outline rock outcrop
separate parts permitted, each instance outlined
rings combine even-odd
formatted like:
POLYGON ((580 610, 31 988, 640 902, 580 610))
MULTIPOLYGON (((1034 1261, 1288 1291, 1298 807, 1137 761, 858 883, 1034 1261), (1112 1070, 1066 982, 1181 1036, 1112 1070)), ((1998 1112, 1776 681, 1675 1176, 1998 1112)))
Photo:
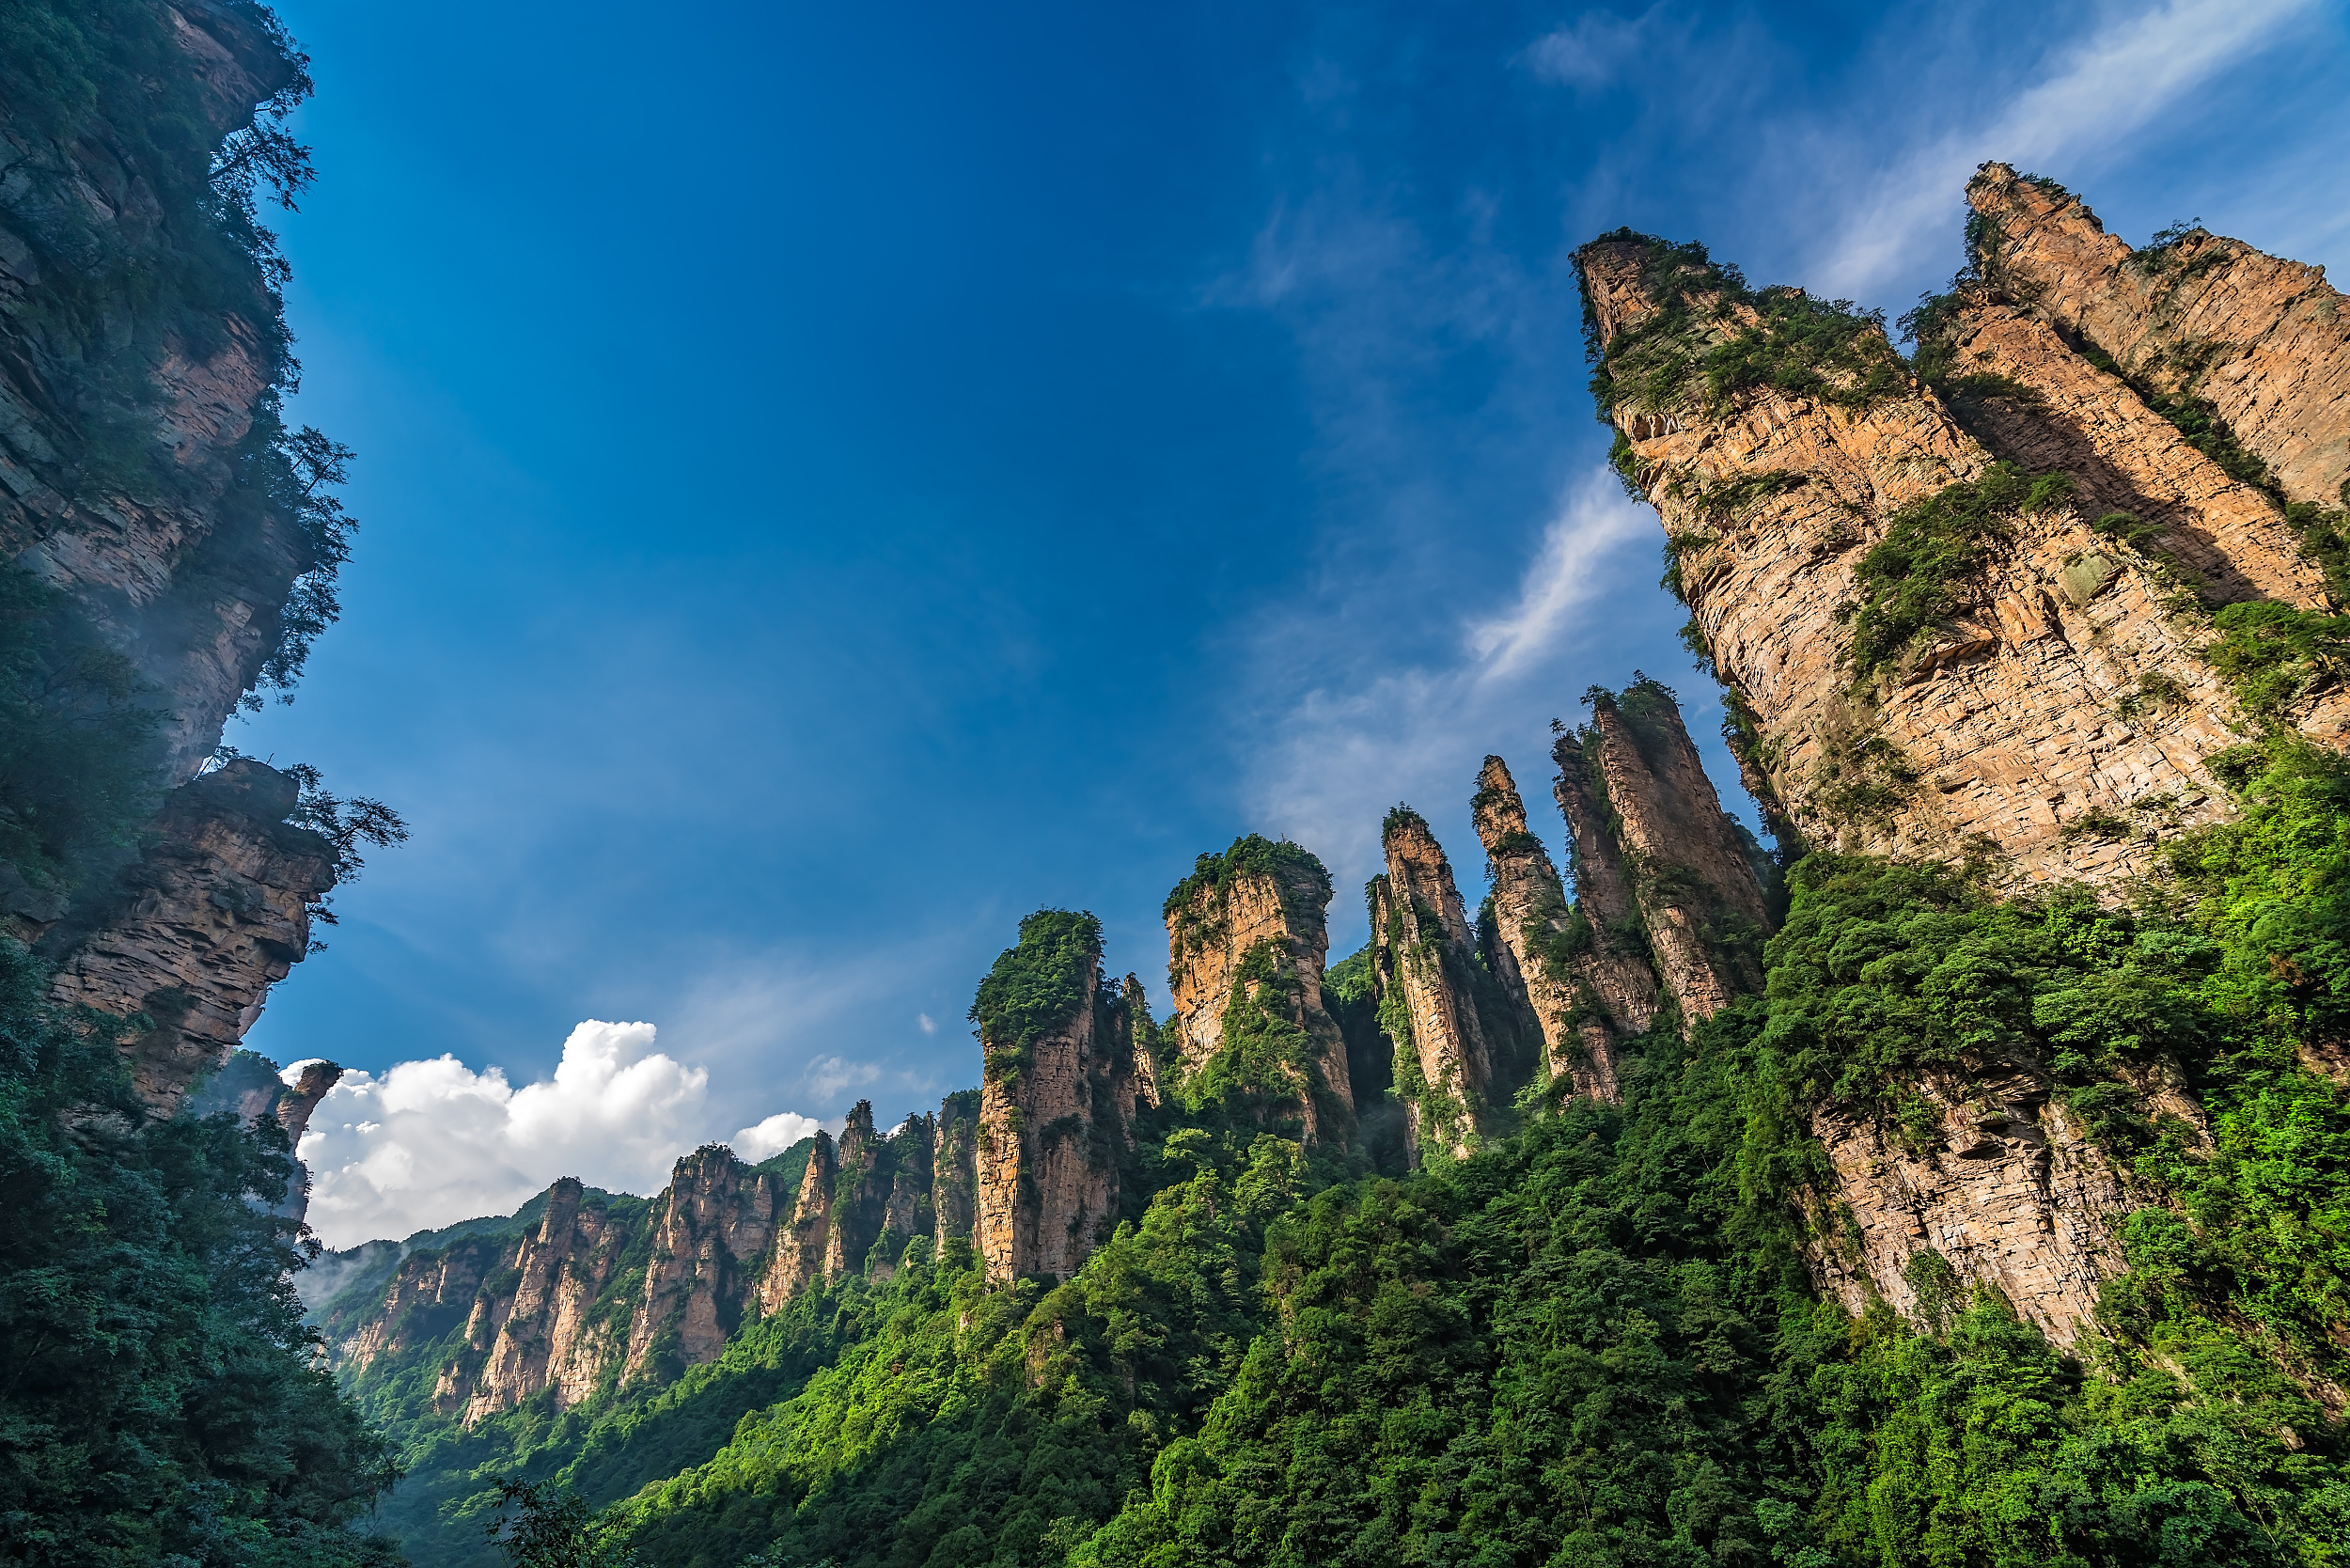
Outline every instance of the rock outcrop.
POLYGON ((970 1227, 972 1139, 978 1124, 975 1091, 948 1096, 939 1116, 916 1116, 886 1137, 876 1134, 870 1102, 854 1106, 838 1143, 823 1132, 761 1167, 746 1166, 723 1146, 707 1146, 677 1161, 667 1188, 648 1201, 592 1191, 567 1177, 534 1202, 537 1216, 505 1231, 407 1250, 391 1269, 379 1303, 336 1300, 334 1357, 346 1375, 362 1379, 380 1358, 431 1357, 434 1410, 472 1424, 552 1387, 559 1409, 616 1384, 671 1381, 687 1367, 712 1361, 744 1322, 779 1310, 804 1290, 851 1276, 888 1279, 916 1239, 940 1242, 939 1216, 970 1227))
MULTIPOLYGON (((1162 907, 1169 942, 1168 980, 1174 1004, 1173 1029, 1182 1074, 1192 1078, 1238 1043, 1227 1038, 1233 1028, 1261 1038, 1269 1012, 1277 1027, 1297 1030, 1293 1061, 1286 1063, 1287 1084, 1262 1086, 1281 1106, 1294 1106, 1306 1137, 1343 1139, 1352 1129, 1354 1098, 1344 1037, 1323 1002, 1323 976, 1327 954, 1326 909, 1333 890, 1328 874, 1316 856, 1293 844, 1249 835, 1236 840, 1225 854, 1199 855, 1193 873, 1171 891, 1162 907)), ((1129 1016, 1140 1016, 1141 990, 1130 976, 1124 1002, 1129 1016)), ((1150 1054, 1138 1053, 1137 1072, 1150 1074, 1150 1054)))
POLYGON ((1810 845, 1958 857, 1971 851, 2002 857, 2011 885, 2058 879, 2109 883, 2148 867, 2159 836, 2214 819, 2222 796, 2203 760, 2236 741, 2233 696, 2201 658, 2203 633, 2178 614, 2174 583, 2137 550, 2093 530, 2074 507, 2046 495, 2002 517, 1999 544, 1962 586, 1966 607, 1925 626, 1873 669, 1856 667, 1852 606, 1863 597, 1856 569, 1899 516, 1991 475, 1994 458, 1895 357, 1875 325, 1855 319, 1844 325, 1846 365, 1819 372, 1812 391, 1790 391, 1768 378, 1721 394, 1671 368, 1736 339, 1753 353, 1798 355, 1764 313, 1800 308, 1793 291, 1752 293, 1692 248, 1613 235, 1578 252, 1623 466, 1662 514, 1694 628, 1754 728, 1746 750, 1774 804, 1810 845))
POLYGON ((2350 313, 2320 268, 2265 256, 2241 242, 2193 229, 2139 251, 2107 231, 2089 207, 2059 186, 1995 163, 1984 165, 1966 188, 1967 200, 1982 221, 1978 267, 1990 289, 2102 351, 2133 381, 2205 401, 2236 440, 2265 463, 2289 499, 2329 506, 2350 505, 2350 313))
POLYGON ((1500 942, 1500 981, 1537 1021, 1549 1076, 1570 1080, 1575 1092, 1612 1102, 1620 1100, 1616 1027, 1576 964, 1591 955, 1591 930, 1587 920, 1579 923, 1543 843, 1529 831, 1524 805, 1503 758, 1486 757, 1472 805, 1475 826, 1488 856, 1494 915, 1500 942))
POLYGON ((1594 760, 1608 815, 1600 829, 1615 839, 1647 935, 1657 975, 1689 1021, 1709 1016, 1735 996, 1761 989, 1760 940, 1767 933, 1768 912, 1747 844, 1733 820, 1724 812, 1668 691, 1655 682, 1640 681, 1615 697, 1594 693, 1591 724, 1579 737, 1584 757, 1594 760))
MULTIPOLYGON (((550 1188, 540 1224, 507 1249, 499 1262, 511 1288, 478 1291, 465 1327, 466 1347, 483 1347, 478 1357, 463 1354, 443 1368, 434 1392, 437 1409, 459 1414, 468 1427, 487 1415, 514 1406, 543 1388, 553 1388, 556 1408, 569 1408, 592 1394, 629 1350, 622 1319, 595 1312, 637 1227, 622 1222, 609 1202, 589 1203, 582 1183, 567 1177, 550 1188)), ((656 1263, 666 1278, 675 1279, 679 1261, 665 1257, 656 1263)))
POLYGON ((981 1096, 977 1089, 951 1092, 943 1100, 934 1128, 932 1204, 941 1247, 952 1239, 976 1246, 979 1119, 981 1096))
POLYGON ((1516 1090, 1526 1081, 1543 1036, 1530 1009, 1517 1002, 1479 959, 1479 949, 1447 858, 1425 820, 1406 807, 1388 812, 1382 835, 1387 870, 1371 885, 1373 966, 1382 997, 1381 1017, 1397 1046, 1396 1091, 1406 1106, 1409 1146, 1416 1159, 1436 1150, 1455 1155, 1469 1152, 1478 1137, 1496 1130, 1516 1090))
POLYGON ((2125 383, 2076 353, 2048 323, 2015 306, 1979 300, 1952 312, 1935 344, 1950 357, 1944 396, 1992 451, 2031 472, 2061 472, 2072 478, 2077 511, 2093 521, 2120 513, 2154 530, 2144 539, 2210 604, 2265 598, 2311 608, 2327 607, 2324 571, 2302 554, 2294 532, 2269 496, 2227 474, 2125 383))
POLYGON ((816 1134, 789 1213, 779 1227, 759 1288, 762 1311, 774 1312, 805 1288, 822 1279, 830 1241, 833 1205, 838 1171, 836 1145, 829 1133, 820 1129, 816 1134))
POLYGON ((307 951, 312 906, 337 881, 337 853, 330 839, 285 821, 299 800, 295 781, 258 762, 240 760, 174 790, 140 857, 118 873, 86 928, 63 921, 43 939, 41 950, 62 952, 52 993, 60 1001, 147 1024, 121 1037, 138 1093, 156 1115, 168 1115, 196 1077, 222 1066, 258 1016, 270 990, 307 951))
POLYGON ((1657 1015, 1660 992, 1649 959, 1630 870, 1605 802, 1603 782, 1577 731, 1560 725, 1553 748, 1555 798, 1566 824, 1576 914, 1586 933, 1569 964, 1578 990, 1589 996, 1582 1027, 1588 1048, 1603 1044, 1612 1058, 1617 1042, 1646 1033, 1657 1015), (1605 1027, 1605 1042, 1594 1032, 1605 1027))
POLYGON ((976 1244, 991 1281, 1041 1274, 1067 1279, 1117 1221, 1139 1082, 1134 1055, 1137 1021, 1128 1016, 1125 994, 1111 995, 1101 985, 1099 927, 1090 917, 1046 910, 1023 921, 1020 945, 1000 957, 975 1007, 985 1064, 977 1133, 976 1244), (991 1006, 992 985, 1002 980, 1020 1001, 999 1012, 991 1006), (1048 1016, 1027 998, 1047 990, 1054 998, 1048 1016))
POLYGON ((1825 1241, 1814 1250, 1821 1283, 1857 1313, 1878 1296, 1907 1315, 1930 1320, 1938 1306, 1920 1300, 1920 1258, 1935 1253, 1966 1285, 1990 1284, 2059 1343, 2071 1344, 2093 1317, 2100 1285, 2124 1269, 2113 1223, 2136 1203, 2038 1073, 2021 1070, 1980 1074, 1966 1082, 1933 1074, 1909 1087, 1942 1115, 1931 1131, 1892 1128, 1868 1116, 1841 1110, 1814 1118, 1813 1130, 1827 1152, 1843 1215, 1815 1216, 1825 1241))

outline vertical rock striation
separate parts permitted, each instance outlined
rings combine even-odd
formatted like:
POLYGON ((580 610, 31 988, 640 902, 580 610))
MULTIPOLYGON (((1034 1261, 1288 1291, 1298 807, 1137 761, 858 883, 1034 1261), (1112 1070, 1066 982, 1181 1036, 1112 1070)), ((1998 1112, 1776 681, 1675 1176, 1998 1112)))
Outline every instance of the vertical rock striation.
MULTIPOLYGON (((1344 1138, 1353 1126, 1353 1094, 1344 1038, 1323 1002, 1323 976, 1327 954, 1326 909, 1332 891, 1329 876, 1316 856, 1293 844, 1248 834, 1221 855, 1199 855, 1193 873, 1171 891, 1162 906, 1169 942, 1168 978, 1174 1004, 1173 1029, 1182 1074, 1190 1081, 1232 1051, 1282 1058, 1271 1070, 1277 1080, 1246 1085, 1282 1108, 1293 1107, 1308 1138, 1344 1138)), ((1130 977, 1124 1002, 1135 1017, 1143 994, 1130 977)), ((1138 1054, 1138 1070, 1150 1073, 1148 1052, 1138 1054)))
POLYGON ((1041 1274, 1068 1278, 1116 1221, 1120 1194, 1120 1170, 1130 1152, 1128 1115, 1136 1100, 1135 1022, 1124 1016, 1123 998, 1105 995, 1100 981, 1100 925, 1089 916, 1045 910, 1022 921, 1020 944, 1000 956, 974 1004, 985 1064, 977 1133, 976 1242, 991 1281, 1041 1274))
POLYGON ((780 1224, 758 1291, 762 1311, 774 1312, 807 1287, 822 1280, 829 1246, 838 1164, 835 1142, 827 1131, 818 1130, 787 1217, 780 1224))
POLYGON ((224 1064, 261 1011, 268 992, 307 951, 311 907, 335 883, 338 855, 331 840, 285 820, 298 803, 295 781, 258 762, 240 760, 175 790, 138 859, 121 870, 85 925, 64 920, 44 937, 40 950, 62 954, 52 993, 60 1001, 133 1020, 143 1016, 148 1026, 121 1038, 138 1092, 155 1114, 168 1115, 196 1077, 224 1064))
POLYGON ((1432 1149, 1460 1155, 1498 1126, 1498 1116, 1528 1075, 1528 1043, 1540 1050, 1539 1022, 1484 968, 1447 858, 1425 820, 1407 807, 1397 807, 1382 825, 1386 870, 1371 888, 1374 970, 1382 995, 1381 1018, 1397 1046, 1396 1087, 1406 1107, 1409 1144, 1417 1158, 1432 1149))
POLYGON ((1631 873, 1604 800, 1603 783, 1577 732, 1561 728, 1554 745, 1554 794, 1567 827, 1576 913, 1586 935, 1570 966, 1579 987, 1586 988, 1598 1011, 1582 1025, 1588 1048, 1603 1043, 1591 1031, 1606 1028, 1604 1044, 1612 1058, 1616 1043, 1647 1032, 1656 1016, 1660 991, 1646 953, 1631 873))
POLYGON ((1615 1025, 1582 969, 1592 955, 1592 928, 1568 904, 1562 884, 1541 839, 1529 831, 1524 804, 1502 758, 1487 756, 1471 806, 1476 827, 1488 857, 1494 915, 1505 964, 1499 979, 1536 1020, 1550 1076, 1570 1080, 1575 1092, 1613 1103, 1620 1100, 1615 1025))
POLYGON ((1616 839, 1648 936, 1658 977, 1690 1021, 1709 1016, 1738 995, 1761 990, 1759 946, 1768 923, 1767 908, 1745 842, 1707 777, 1671 697, 1661 685, 1642 681, 1617 697, 1594 694, 1592 724, 1581 738, 1586 756, 1594 754, 1609 816, 1606 825, 1616 839))
MULTIPOLYGON (((643 1296, 631 1321, 623 1380, 650 1375, 668 1382, 689 1366, 714 1359, 743 1317, 745 1302, 755 1295, 756 1265, 766 1255, 775 1233, 780 1197, 772 1177, 745 1167, 722 1145, 708 1145, 677 1161, 668 1189, 657 1202, 643 1296)), ((870 1106, 860 1103, 864 1134, 870 1140, 870 1106)), ((844 1188, 858 1174, 843 1162, 844 1188)), ((870 1169, 870 1144, 859 1147, 870 1169)))
POLYGON ((2240 242, 2195 229, 2138 251, 2108 232, 2087 206, 2060 187, 1992 162, 1980 169, 1966 192, 1982 236, 1977 263, 1986 284, 2009 303, 2027 307, 2098 349, 2133 381, 2204 401, 2246 449, 2264 462, 2289 499, 2329 506, 2350 503, 2350 319, 2342 294, 2325 282, 2323 269, 2264 255, 2240 242))

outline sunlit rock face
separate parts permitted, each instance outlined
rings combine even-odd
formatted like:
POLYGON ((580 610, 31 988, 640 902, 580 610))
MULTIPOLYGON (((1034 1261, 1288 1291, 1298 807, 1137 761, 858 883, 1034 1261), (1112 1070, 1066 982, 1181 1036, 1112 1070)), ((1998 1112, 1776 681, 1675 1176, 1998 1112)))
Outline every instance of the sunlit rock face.
MULTIPOLYGON (((2215 607, 2249 599, 2329 609, 2333 593, 2280 501, 2340 505, 2350 470, 2350 321, 2319 273, 2197 231, 2135 254, 2060 188, 1989 164, 1969 186, 1977 247, 1953 293, 1919 315, 1918 372, 1893 356, 1874 323, 1845 315, 1837 353, 1807 359, 1774 323, 1834 316, 1793 290, 1754 290, 1696 250, 1619 231, 1577 253, 1619 469, 1659 511, 1692 639, 1732 692, 1732 746, 1768 817, 1807 846, 1972 862, 2011 896, 2056 883, 2086 883, 2117 899, 2170 839, 2231 809, 2209 760, 2253 732, 2231 684, 2206 659, 2215 607), (1915 573, 1919 520, 1966 496, 1998 496, 1975 555, 1901 639, 1862 649, 1858 630, 1888 572, 1915 573), (2225 466, 2180 428, 2188 414, 2216 420, 2256 463, 2225 466)), ((1983 1059, 1903 1086, 1941 1121, 1895 1130, 1858 1111, 1822 1107, 1812 1119, 1831 1170, 1812 1260, 1824 1286, 1857 1307, 1872 1295, 1916 1309, 1915 1259, 1934 1251, 1965 1281, 1995 1285, 2058 1339, 2070 1340, 2122 1262, 2109 1227, 2136 1200, 2053 1094, 2044 1063, 1983 1059)), ((1692 938, 1653 870, 1685 862, 1745 919, 1759 906, 1730 868, 1735 846, 1691 818, 1651 809, 1644 784, 1694 770, 1685 744, 1640 746, 1624 703, 1600 703, 1590 729, 1561 748, 1560 795, 1577 843, 1578 900, 1635 906, 1665 989, 1693 1019, 1758 985, 1747 958, 1692 938)), ((2320 683, 2271 716, 2337 746, 2350 728, 2350 701, 2320 683)), ((2153 1063, 2142 1091, 2151 1108, 2200 1129, 2201 1114, 2165 1062, 2153 1063)))
POLYGON ((2319 267, 2266 256, 2242 242, 2193 229, 2167 245, 2135 252, 2074 195, 1996 163, 1983 165, 1967 188, 1966 198, 1985 226, 1981 269, 1992 291, 2111 357, 2122 372, 2161 392, 2179 392, 2206 400, 2237 441, 2267 465, 2291 500, 2341 507, 2350 473, 2350 313, 2319 267))
POLYGON ((1067 1020, 1033 1042, 1017 1066, 989 1068, 982 1081, 976 1134, 976 1243, 991 1279, 1007 1280, 1035 1274, 1067 1279, 1115 1226, 1120 1192, 1120 1174, 1139 1090, 1134 1020, 1120 995, 1102 992, 1098 958, 1088 961, 1080 1002, 1067 1020))

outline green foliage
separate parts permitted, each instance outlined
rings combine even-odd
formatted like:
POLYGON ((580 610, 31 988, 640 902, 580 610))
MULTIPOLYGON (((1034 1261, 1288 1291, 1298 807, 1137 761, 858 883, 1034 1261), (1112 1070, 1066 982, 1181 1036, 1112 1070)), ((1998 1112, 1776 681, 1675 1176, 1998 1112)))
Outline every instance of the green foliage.
POLYGON ((1151 1153, 1162 1184, 1139 1221, 1123 1224, 1073 1281, 1046 1291, 1038 1280, 990 1290, 977 1267, 934 1264, 923 1247, 872 1301, 871 1328, 794 1398, 747 1415, 714 1457, 636 1497, 637 1546, 654 1563, 731 1568, 754 1551, 786 1561, 832 1561, 843 1568, 887 1564, 988 1562, 1002 1553, 1056 1561, 1119 1508, 1173 1434, 1196 1430, 1213 1399, 1231 1381, 1265 1310, 1256 1281, 1265 1223, 1295 1202, 1304 1168, 1298 1145, 1276 1137, 1177 1128, 1151 1153))
POLYGON ((967 1017, 978 1026, 990 1077, 1011 1077, 1024 1071, 1036 1040, 1065 1026, 1091 1002, 1102 947, 1101 922, 1089 913, 1042 909, 1022 919, 1017 946, 1003 951, 980 984, 967 1017))
MULTIPOLYGON (((1701 243, 1674 243, 1622 228, 1593 241, 1594 245, 1631 242, 1643 247, 1643 282, 1652 311, 1602 345, 1586 284, 1586 347, 1594 368, 1591 386, 1603 420, 1621 408, 1659 415, 1692 409, 1716 416, 1748 390, 1764 387, 1858 409, 1906 390, 1911 372, 1886 338, 1882 313, 1858 309, 1849 300, 1819 301, 1793 288, 1749 289, 1736 267, 1714 262, 1701 243)), ((1626 444, 1617 470, 1637 494, 1626 444)))
POLYGON ((2300 609, 2274 601, 2252 601, 2223 606, 2213 619, 2219 635, 2205 650, 2205 659, 2232 683, 2240 705, 2258 718, 2274 718, 2291 701, 2340 678, 2344 653, 2350 653, 2350 618, 2300 609))
POLYGON ((2035 512, 2064 503, 2070 492, 2062 475, 2033 477, 2001 461, 1974 480, 1961 480, 1899 509, 1888 521, 1885 536, 1862 557, 1855 572, 1856 598, 1841 611, 1852 625, 1851 663, 1857 682, 1892 661, 1930 627, 1972 606, 1979 592, 1981 577, 2011 533, 2007 519, 2019 512, 2035 512))
POLYGON ((292 1222, 271 1213, 296 1171, 284 1134, 270 1121, 243 1128, 228 1115, 149 1122, 107 1029, 86 1034, 44 1000, 47 973, 19 944, 0 942, 0 1357, 9 1373, 0 1384, 0 1558, 30 1564, 114 1565, 169 1562, 227 1568, 392 1563, 391 1547, 351 1528, 396 1474, 386 1450, 311 1360, 319 1341, 303 1325, 290 1277, 306 1261, 292 1222))
POLYGON ((1275 841, 1251 833, 1236 839, 1223 855, 1204 854, 1198 857, 1193 873, 1175 886, 1163 902, 1162 915, 1170 924, 1170 971, 1183 950, 1198 949, 1223 939, 1227 929, 1227 907, 1233 886, 1243 878, 1260 878, 1270 882, 1292 925, 1302 930, 1320 926, 1332 888, 1328 873, 1316 856, 1288 839, 1275 841))
POLYGON ((131 845, 137 826, 151 817, 163 794, 160 750, 154 740, 162 714, 149 704, 156 695, 140 680, 127 658, 96 641, 66 598, 13 563, 0 563, 0 856, 38 886, 71 887, 90 851, 131 845))
POLYGON ((511 1568, 635 1568, 639 1560, 628 1544, 625 1521, 593 1514, 584 1500, 556 1485, 500 1478, 497 1483, 498 1512, 485 1523, 484 1532, 511 1568))

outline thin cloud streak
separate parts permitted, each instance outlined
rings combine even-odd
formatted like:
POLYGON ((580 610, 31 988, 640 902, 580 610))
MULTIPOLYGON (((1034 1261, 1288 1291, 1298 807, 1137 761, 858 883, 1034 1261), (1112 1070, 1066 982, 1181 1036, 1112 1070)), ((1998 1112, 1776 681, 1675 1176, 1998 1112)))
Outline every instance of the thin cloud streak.
POLYGON ((2013 162, 2028 170, 2074 166, 2115 149, 2218 72, 2273 40, 2288 23, 2313 9, 2313 0, 2174 0, 2173 4, 2107 27, 2074 50, 2055 73, 2016 94, 1982 123, 1912 149, 1876 176, 1818 246, 1805 269, 1807 277, 1827 291, 1864 297, 1923 265, 1927 249, 1944 242, 1952 207, 1974 167, 1988 159, 2013 162))
POLYGON ((1653 517, 1622 494, 1611 471, 1598 465, 1574 480, 1518 581, 1510 609, 1464 623, 1454 657, 1367 673, 1359 682, 1318 685, 1269 716, 1245 792, 1254 820, 1317 851, 1344 882, 1372 867, 1380 814, 1400 795, 1439 801, 1468 797, 1479 760, 1512 736, 1539 734, 1533 714, 1559 707, 1559 693, 1574 688, 1565 666, 1594 634, 1613 623, 1598 607, 1626 586, 1629 564, 1654 532, 1653 517))

